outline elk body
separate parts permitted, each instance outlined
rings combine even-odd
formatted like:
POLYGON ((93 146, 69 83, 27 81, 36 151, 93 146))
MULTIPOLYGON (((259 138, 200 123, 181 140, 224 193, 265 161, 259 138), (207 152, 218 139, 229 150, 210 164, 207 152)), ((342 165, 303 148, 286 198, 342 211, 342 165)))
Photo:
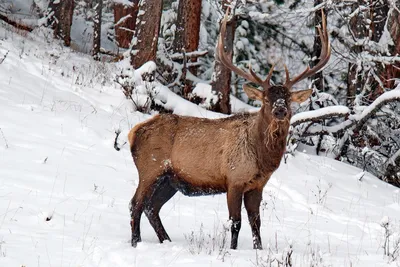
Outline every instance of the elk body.
POLYGON ((134 127, 130 132, 128 137, 131 148, 131 152, 139 174, 139 184, 130 204, 132 237, 131 242, 134 247, 141 241, 140 228, 140 221, 142 213, 146 214, 160 241, 170 240, 160 220, 159 213, 163 205, 178 191, 188 196, 193 196, 226 193, 229 213, 229 218, 232 222, 231 231, 231 248, 236 250, 241 226, 241 207, 243 202, 248 215, 253 237, 253 248, 261 249, 260 225, 261 223, 259 211, 263 188, 275 170, 279 167, 285 148, 291 115, 290 102, 304 102, 310 95, 313 90, 291 91, 293 84, 316 73, 328 62, 330 55, 330 47, 323 15, 322 30, 318 28, 322 43, 321 60, 313 69, 308 68, 292 80, 285 65, 286 83, 282 85, 270 85, 273 66, 266 79, 262 80, 250 69, 250 74, 234 66, 223 49, 223 38, 226 26, 227 15, 222 22, 221 31, 218 47, 218 57, 224 65, 239 75, 262 87, 263 92, 245 83, 243 88, 249 98, 261 101, 262 107, 257 113, 235 115, 224 119, 205 119, 181 116, 170 114, 158 115, 134 127))

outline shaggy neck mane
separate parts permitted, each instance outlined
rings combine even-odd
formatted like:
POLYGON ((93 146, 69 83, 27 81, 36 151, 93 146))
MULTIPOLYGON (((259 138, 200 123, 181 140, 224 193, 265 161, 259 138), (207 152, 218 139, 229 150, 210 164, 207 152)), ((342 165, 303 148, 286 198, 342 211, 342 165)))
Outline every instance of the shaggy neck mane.
POLYGON ((265 111, 264 113, 263 107, 259 112, 256 118, 253 131, 254 131, 255 146, 257 157, 258 164, 263 173, 269 173, 274 171, 278 168, 285 150, 286 146, 286 140, 290 124, 289 119, 286 118, 284 121, 279 121, 272 119, 272 116, 265 116, 265 111))

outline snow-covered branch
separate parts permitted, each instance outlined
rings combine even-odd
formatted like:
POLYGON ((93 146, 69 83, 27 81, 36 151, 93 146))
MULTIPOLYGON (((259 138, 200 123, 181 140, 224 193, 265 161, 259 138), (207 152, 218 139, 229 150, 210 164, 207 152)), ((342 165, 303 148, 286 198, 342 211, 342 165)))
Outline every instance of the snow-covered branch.
POLYGON ((189 58, 196 58, 201 57, 207 54, 209 52, 207 51, 194 51, 192 52, 188 52, 184 54, 182 53, 175 53, 171 55, 170 56, 170 57, 172 60, 183 59, 184 57, 189 58))
POLYGON ((314 122, 330 118, 337 117, 344 117, 348 115, 349 115, 350 111, 348 107, 344 106, 330 106, 332 107, 327 107, 316 110, 299 113, 293 116, 291 120, 291 125, 294 127, 303 123, 312 121, 314 122))
POLYGON ((319 135, 334 135, 343 134, 345 130, 352 129, 352 131, 357 131, 361 129, 369 119, 370 119, 384 106, 393 102, 400 102, 400 85, 397 89, 387 92, 378 97, 372 104, 366 107, 360 114, 350 115, 350 110, 344 106, 337 106, 322 108, 318 110, 310 111, 297 114, 291 118, 291 125, 294 127, 304 123, 310 123, 304 132, 300 133, 299 136, 305 137, 319 135), (325 126, 321 124, 312 125, 322 120, 335 118, 336 117, 348 117, 344 121, 332 126, 325 126))

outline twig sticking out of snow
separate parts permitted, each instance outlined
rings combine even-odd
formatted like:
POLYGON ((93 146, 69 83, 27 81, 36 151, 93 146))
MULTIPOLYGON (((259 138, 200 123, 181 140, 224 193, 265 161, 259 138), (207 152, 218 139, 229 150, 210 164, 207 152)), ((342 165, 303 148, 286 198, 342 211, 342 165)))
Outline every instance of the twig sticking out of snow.
POLYGON ((0 64, 2 64, 6 58, 9 52, 8 50, 5 55, 4 55, 2 59, 0 59, 0 64))
POLYGON ((114 142, 114 147, 117 151, 121 151, 119 150, 128 142, 124 142, 120 147, 118 143, 118 138, 121 132, 121 131, 122 130, 118 129, 116 130, 115 131, 116 136, 114 142))
POLYGON ((5 136, 1 128, 0 127, 0 131, 2 135, 3 139, 5 143, 5 146, 8 150, 9 146, 7 140, 5 137, 5 136))
POLYGON ((380 226, 385 229, 384 230, 384 245, 383 243, 382 247, 384 250, 384 255, 388 257, 389 257, 389 261, 394 262, 397 260, 400 255, 400 236, 398 232, 399 231, 394 231, 394 227, 391 223, 388 216, 384 216, 381 220, 380 222, 380 226), (390 242, 391 240, 392 238, 392 242, 390 242), (392 244, 392 246, 389 245, 392 244))

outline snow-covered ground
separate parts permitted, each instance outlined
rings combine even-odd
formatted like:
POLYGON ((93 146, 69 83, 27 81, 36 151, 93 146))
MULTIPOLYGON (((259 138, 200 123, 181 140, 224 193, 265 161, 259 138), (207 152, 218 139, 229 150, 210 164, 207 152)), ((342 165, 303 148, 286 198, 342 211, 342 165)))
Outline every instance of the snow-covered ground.
MULTIPOLYGON (((130 233, 128 203, 135 190, 138 176, 126 145, 118 153, 113 147, 116 127, 125 130, 150 116, 132 112, 120 89, 112 83, 116 66, 95 62, 88 57, 57 45, 49 46, 38 33, 22 37, 0 26, 0 60, 8 53, 0 67, 0 266, 173 266, 267 266, 268 257, 285 258, 291 247, 293 266, 397 266, 400 261, 390 263, 390 258, 383 256, 384 230, 380 224, 388 219, 390 227, 398 228, 400 216, 400 199, 399 190, 358 169, 327 158, 299 153, 284 162, 264 189, 262 212, 262 227, 263 251, 253 251, 250 229, 244 209, 238 251, 220 247, 228 217, 225 195, 191 198, 178 194, 164 206, 161 212, 163 223, 173 242, 160 244, 146 217, 142 221, 142 242, 135 249, 130 246, 130 233)), ((213 113, 195 107, 199 111, 193 115, 215 117, 213 113)), ((390 251, 394 250, 395 233, 390 238, 390 251)), ((179 111, 185 113, 185 107, 179 111)), ((277 266, 276 260, 271 266, 277 266)))

